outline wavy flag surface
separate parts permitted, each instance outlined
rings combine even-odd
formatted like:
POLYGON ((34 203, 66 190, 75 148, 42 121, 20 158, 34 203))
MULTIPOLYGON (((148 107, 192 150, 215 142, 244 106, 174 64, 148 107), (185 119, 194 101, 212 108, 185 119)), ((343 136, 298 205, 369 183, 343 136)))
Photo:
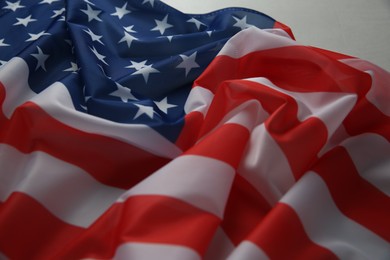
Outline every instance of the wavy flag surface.
POLYGON ((157 0, 66 1, 62 0, 12 0, 0 2, 0 259, 390 259, 390 73, 371 63, 358 58, 301 44, 295 40, 289 27, 260 12, 241 8, 230 8, 199 15, 183 13, 157 0))

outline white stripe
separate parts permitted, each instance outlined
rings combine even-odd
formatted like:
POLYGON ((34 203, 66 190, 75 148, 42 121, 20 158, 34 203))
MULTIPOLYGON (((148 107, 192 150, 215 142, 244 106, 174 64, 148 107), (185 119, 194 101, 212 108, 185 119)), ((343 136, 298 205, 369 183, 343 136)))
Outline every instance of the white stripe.
POLYGON ((285 94, 293 98, 297 102, 298 110, 297 118, 302 122, 311 117, 317 117, 327 126, 328 136, 332 136, 342 123, 345 118, 354 106, 357 100, 356 94, 350 93, 319 92, 304 93, 288 91, 280 88, 267 79, 262 77, 249 79, 247 80, 259 83, 277 91, 285 94))
POLYGON ((39 106, 55 119, 71 127, 90 133, 98 134, 111 137, 133 145, 157 155, 169 158, 174 158, 183 152, 180 149, 162 136, 154 130, 144 125, 118 123, 77 111, 74 107, 72 101, 70 94, 65 86, 60 81, 53 84, 37 95, 31 91, 27 81, 28 73, 28 67, 24 60, 19 58, 14 58, 0 69, 0 80, 5 85, 6 95, 3 107, 4 113, 10 118, 15 109, 20 105, 27 101, 33 102, 39 106), (19 70, 17 74, 13 72, 19 70))
POLYGON ((274 35, 282 36, 287 38, 292 39, 291 37, 285 30, 277 28, 273 28, 271 29, 263 29, 263 31, 265 31, 269 33, 276 34, 274 35))
POLYGON ((270 30, 266 31, 255 27, 251 27, 238 33, 229 40, 224 46, 218 55, 219 56, 225 55, 234 58, 240 58, 250 53, 257 51, 271 49, 288 46, 293 46, 298 44, 295 41, 285 35, 281 36, 279 32, 275 31, 274 30, 271 34, 270 30))
POLYGON ((355 58, 345 59, 339 60, 342 62, 354 68, 367 73, 371 76, 372 82, 371 88, 367 94, 366 93, 366 98, 375 106, 386 115, 390 117, 390 107, 389 103, 390 97, 390 73, 375 65, 367 61, 355 58))
MULTIPOLYGON (((264 49, 275 48, 276 45, 273 43, 265 45, 266 41, 258 41, 256 33, 271 39, 287 38, 291 40, 288 44, 282 39, 279 45, 283 46, 287 45, 296 44, 285 31, 281 29, 266 29, 262 30, 254 27, 253 28, 249 28, 241 32, 236 36, 229 40, 227 44, 221 51, 218 55, 227 55, 233 57, 238 58, 253 51, 264 49), (242 46, 240 42, 242 37, 245 38, 244 42, 248 36, 252 40, 244 43, 242 46), (236 44, 240 45, 240 49, 235 47, 236 44), (243 46, 248 49, 242 49, 243 46)), ((209 89, 204 88, 200 86, 194 86, 191 90, 184 107, 185 113, 187 114, 191 112, 196 111, 200 112, 205 116, 211 103, 213 99, 214 95, 209 89)))
POLYGON ((218 227, 212 240, 209 244, 209 247, 203 259, 206 260, 222 260, 226 259, 235 248, 233 243, 230 240, 221 227, 218 227))
MULTIPOLYGON (((249 241, 246 240, 242 242, 239 245, 227 259, 228 260, 256 259, 257 260, 268 260, 269 258, 265 253, 263 250, 253 243, 249 241)), ((282 247, 280 250, 284 250, 282 247)))
POLYGON ((264 123, 254 128, 238 169, 238 173, 241 175, 258 190, 267 201, 272 205, 276 204, 279 200, 294 184, 295 180, 287 159, 283 152, 274 139, 270 136, 265 127, 264 123))
POLYGON ((331 136, 328 136, 328 140, 326 143, 318 153, 319 158, 320 157, 324 155, 324 154, 340 144, 343 141, 350 137, 350 136, 347 132, 343 124, 341 124, 335 131, 331 136))
MULTIPOLYGON (((268 118, 269 114, 264 109, 261 105, 259 101, 255 100, 249 100, 242 103, 228 112, 216 126, 206 134, 197 140, 197 143, 199 143, 208 136, 213 134, 215 130, 219 129, 222 125, 229 124, 236 124, 242 126, 251 132, 255 126, 260 124, 264 122, 268 118)), ((219 107, 215 109, 220 109, 219 107)))
POLYGON ((282 199, 281 202, 291 206, 298 215, 303 226, 310 239, 316 243, 332 251, 341 259, 390 259, 390 244, 363 226, 360 225, 343 215, 334 203, 326 185, 319 175, 313 172, 307 172, 300 180, 282 199))
POLYGON ((347 150, 361 176, 380 190, 389 196, 390 196, 390 143, 382 136, 375 134, 366 133, 364 134, 349 138, 344 142, 342 144, 347 150))
POLYGON ((117 247, 115 255, 113 259, 118 260, 138 259, 147 260, 157 259, 162 260, 182 259, 191 260, 200 260, 201 258, 199 254, 193 250, 189 248, 182 246, 175 245, 146 243, 140 243, 130 242, 128 243, 124 243, 117 247))
POLYGON ((22 153, 11 146, 4 144, 0 144, 0 163, 1 167, 0 176, 0 200, 4 201, 14 192, 21 192, 30 196, 38 201, 57 217, 70 224, 83 227, 87 227, 99 217, 109 208, 124 191, 124 190, 104 185, 98 182, 87 173, 81 169, 75 166, 62 161, 47 154, 39 151, 28 154, 22 153))
POLYGON ((215 128, 219 128, 221 125, 229 123, 241 125, 250 131, 256 126, 264 122, 269 116, 268 112, 264 110, 264 109, 258 100, 249 100, 242 103, 227 113, 224 117, 215 128))
POLYGON ((185 113, 187 114, 191 112, 197 111, 201 113, 205 116, 213 99, 214 95, 211 91, 205 88, 198 86, 194 86, 191 90, 185 104, 184 109, 185 113))
POLYGON ((218 160, 196 155, 184 155, 175 159, 159 170, 125 193, 119 200, 120 202, 125 201, 129 196, 144 195, 162 195, 172 197, 186 202, 190 204, 212 213, 222 218, 226 203, 236 171, 228 164, 218 160))

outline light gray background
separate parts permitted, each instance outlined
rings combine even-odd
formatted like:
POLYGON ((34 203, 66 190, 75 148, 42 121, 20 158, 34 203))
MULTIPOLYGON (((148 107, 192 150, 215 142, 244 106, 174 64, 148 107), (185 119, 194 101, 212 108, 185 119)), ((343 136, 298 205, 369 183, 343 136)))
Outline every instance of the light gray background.
POLYGON ((358 57, 372 62, 380 66, 390 72, 390 0, 238 0, 164 0, 162 1, 186 13, 203 13, 226 7, 238 6, 254 9, 260 11, 269 15, 275 19, 290 26, 298 42, 305 45, 310 45, 358 57))

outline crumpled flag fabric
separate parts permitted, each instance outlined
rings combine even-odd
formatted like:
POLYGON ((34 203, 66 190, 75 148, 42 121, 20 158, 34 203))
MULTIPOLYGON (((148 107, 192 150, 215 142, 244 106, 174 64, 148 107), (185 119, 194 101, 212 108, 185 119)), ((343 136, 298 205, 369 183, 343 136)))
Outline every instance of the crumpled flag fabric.
POLYGON ((135 1, 66 1, 44 0, 38 3, 24 0, 0 4, 0 61, 0 259, 15 259, 390 259, 390 228, 387 222, 390 216, 389 182, 390 162, 390 73, 361 59, 301 44, 295 41, 288 27, 261 13, 245 9, 227 9, 203 15, 184 14, 156 0, 135 1))

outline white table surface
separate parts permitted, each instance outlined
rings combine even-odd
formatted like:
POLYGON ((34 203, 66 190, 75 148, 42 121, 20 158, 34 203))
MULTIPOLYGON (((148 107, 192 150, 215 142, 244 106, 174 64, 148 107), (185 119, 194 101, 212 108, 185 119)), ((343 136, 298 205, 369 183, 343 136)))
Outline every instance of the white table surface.
POLYGON ((220 8, 236 6, 245 7, 257 10, 267 14, 279 21, 291 27, 297 41, 302 44, 314 46, 358 57, 372 62, 390 72, 390 0, 239 0, 164 0, 162 1, 186 13, 206 13, 220 8))

